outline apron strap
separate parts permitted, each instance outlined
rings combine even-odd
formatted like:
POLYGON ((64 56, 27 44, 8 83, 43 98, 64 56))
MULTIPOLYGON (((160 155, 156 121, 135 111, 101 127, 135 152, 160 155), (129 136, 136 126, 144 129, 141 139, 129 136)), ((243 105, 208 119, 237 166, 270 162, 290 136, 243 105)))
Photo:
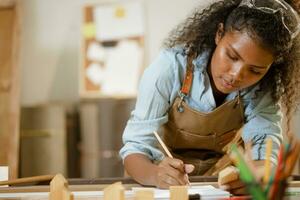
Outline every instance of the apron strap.
POLYGON ((180 91, 181 95, 186 96, 188 96, 189 95, 192 84, 193 78, 194 66, 192 62, 195 57, 195 54, 191 56, 188 56, 187 61, 187 68, 185 76, 183 83, 183 84, 180 91))

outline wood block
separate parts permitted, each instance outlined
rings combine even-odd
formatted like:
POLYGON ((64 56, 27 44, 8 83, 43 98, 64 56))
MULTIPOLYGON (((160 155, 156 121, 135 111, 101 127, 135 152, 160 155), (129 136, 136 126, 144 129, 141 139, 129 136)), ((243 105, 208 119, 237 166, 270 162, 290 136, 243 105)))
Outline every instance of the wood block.
POLYGON ((220 172, 218 177, 218 181, 219 185, 222 185, 227 183, 238 179, 239 178, 239 174, 238 169, 233 166, 230 166, 226 168, 221 171, 220 172))
POLYGON ((170 200, 188 200, 188 186, 170 186, 170 200))
POLYGON ((135 198, 133 199, 138 200, 154 200, 154 193, 153 189, 140 189, 142 190, 137 190, 135 193, 135 198))
POLYGON ((110 185, 103 190, 104 192, 104 200, 125 200, 125 190, 121 182, 117 182, 115 183, 111 185, 110 185))
POLYGON ((63 200, 74 200, 74 196, 73 195, 68 189, 64 188, 63 191, 62 196, 63 194, 62 199, 63 200))
POLYGON ((49 200, 73 200, 74 197, 73 196, 68 189, 68 184, 66 179, 61 174, 57 174, 52 180, 50 183, 50 189, 49 200))

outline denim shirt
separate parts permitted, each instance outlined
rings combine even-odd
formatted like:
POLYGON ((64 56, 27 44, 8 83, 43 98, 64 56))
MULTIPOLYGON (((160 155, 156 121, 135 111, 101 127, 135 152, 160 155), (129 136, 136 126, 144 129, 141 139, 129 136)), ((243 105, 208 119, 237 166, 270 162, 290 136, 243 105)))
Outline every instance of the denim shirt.
MULTIPOLYGON (((186 56, 182 48, 177 47, 170 49, 163 49, 158 56, 150 66, 146 68, 140 82, 136 105, 127 124, 123 134, 123 141, 124 145, 119 152, 123 160, 128 154, 138 153, 146 155, 151 161, 159 161, 164 158, 164 154, 159 150, 157 140, 152 132, 157 130, 168 121, 168 110, 172 105, 180 90, 185 75, 186 67, 186 56)), ((259 160, 265 159, 265 141, 269 136, 273 141, 273 147, 271 160, 275 165, 277 162, 277 157, 279 146, 282 141, 281 127, 280 126, 282 117, 279 104, 273 102, 269 92, 260 90, 259 83, 249 88, 240 91, 244 107, 244 111, 245 123, 243 129, 242 138, 244 142, 248 142, 252 141, 252 160, 259 160)), ((206 68, 210 57, 210 52, 206 51, 193 60, 194 68, 194 74, 190 96, 186 98, 185 102, 192 108, 201 112, 210 112, 217 108, 209 78, 206 68)), ((233 92, 226 97, 225 101, 233 99, 237 94, 237 92, 233 92)))

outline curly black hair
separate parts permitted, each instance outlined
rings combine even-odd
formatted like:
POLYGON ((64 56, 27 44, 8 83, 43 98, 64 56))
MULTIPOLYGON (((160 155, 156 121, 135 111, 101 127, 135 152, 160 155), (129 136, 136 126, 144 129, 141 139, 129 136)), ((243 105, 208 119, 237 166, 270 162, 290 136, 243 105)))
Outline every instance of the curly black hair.
POLYGON ((246 31, 248 35, 256 40, 259 44, 268 49, 274 54, 275 60, 267 73, 260 82, 262 90, 267 89, 271 89, 274 102, 280 102, 284 109, 287 119, 287 126, 289 131, 292 114, 297 110, 300 97, 300 47, 299 35, 292 39, 288 30, 283 25, 281 15, 265 13, 259 10, 250 8, 245 6, 239 6, 241 0, 225 0, 213 3, 205 9, 197 8, 193 14, 175 28, 164 42, 164 47, 171 48, 179 45, 183 46, 188 57, 189 58, 208 50, 213 50, 216 48, 215 39, 219 24, 222 23, 225 25, 225 31, 246 31))

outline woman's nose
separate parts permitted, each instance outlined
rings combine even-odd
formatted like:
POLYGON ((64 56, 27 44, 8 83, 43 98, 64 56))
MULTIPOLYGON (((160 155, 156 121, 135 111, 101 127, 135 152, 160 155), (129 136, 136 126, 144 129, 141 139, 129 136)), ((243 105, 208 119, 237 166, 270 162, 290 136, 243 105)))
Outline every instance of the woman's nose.
POLYGON ((241 65, 233 65, 231 68, 229 73, 233 80, 231 81, 234 82, 239 82, 243 80, 243 75, 244 67, 241 65))

